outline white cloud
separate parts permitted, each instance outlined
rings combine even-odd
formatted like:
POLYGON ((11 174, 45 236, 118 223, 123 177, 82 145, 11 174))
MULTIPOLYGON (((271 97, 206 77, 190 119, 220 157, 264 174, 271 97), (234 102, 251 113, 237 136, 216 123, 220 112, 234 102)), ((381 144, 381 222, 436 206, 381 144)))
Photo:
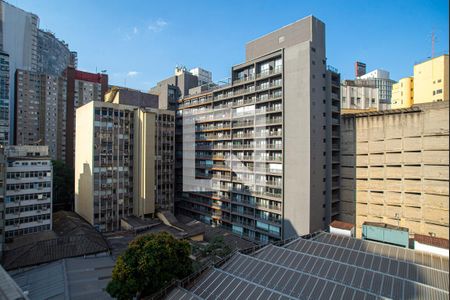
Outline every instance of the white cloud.
POLYGON ((168 22, 160 18, 155 22, 154 22, 148 26, 148 29, 153 32, 159 32, 163 30, 168 24, 168 22))
POLYGON ((140 72, 134 71, 130 71, 127 73, 127 77, 134 77, 140 74, 138 73, 140 72))
POLYGON ((134 27, 133 30, 133 34, 135 34, 135 35, 139 33, 139 31, 137 27, 134 27))

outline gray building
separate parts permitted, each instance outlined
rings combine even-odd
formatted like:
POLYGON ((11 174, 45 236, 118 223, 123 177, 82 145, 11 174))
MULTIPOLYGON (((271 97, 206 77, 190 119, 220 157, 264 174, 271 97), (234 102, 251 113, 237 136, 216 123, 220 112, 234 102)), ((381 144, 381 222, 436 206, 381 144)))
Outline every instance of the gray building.
POLYGON ((10 87, 9 72, 9 55, 6 53, 0 50, 0 145, 9 145, 9 114, 10 96, 9 91, 10 87))
POLYGON ((68 66, 74 67, 75 62, 74 60, 73 53, 69 50, 68 45, 64 41, 57 39, 53 33, 48 31, 44 31, 39 29, 38 32, 38 55, 37 68, 38 72, 44 73, 50 75, 54 75, 58 76, 62 74, 68 66))
POLYGON ((198 77, 194 75, 189 72, 184 68, 176 68, 175 75, 157 83, 157 85, 149 90, 149 93, 152 94, 157 95, 159 100, 159 108, 162 109, 172 110, 176 110, 177 106, 177 100, 183 97, 189 93, 189 89, 198 86, 198 77))
POLYGON ((338 213, 339 190, 339 76, 336 71, 327 68, 325 49, 325 24, 311 15, 246 44, 246 61, 231 68, 232 76, 230 84, 216 87, 212 90, 181 97, 178 113, 177 150, 178 159, 177 196, 179 211, 216 226, 220 226, 240 235, 262 243, 324 229, 338 213), (187 129, 182 125, 191 115, 195 122, 195 140, 186 142, 187 129), (200 191, 204 187, 197 180, 203 178, 211 181, 208 191, 200 191), (183 175, 179 176, 181 168, 183 175))
POLYGON ((17 69, 21 69, 33 71, 37 71, 38 59, 38 31, 39 17, 14 6, 2 0, 0 0, 0 50, 9 54, 9 91, 10 107, 9 111, 10 123, 10 132, 9 136, 11 144, 14 132, 14 113, 15 107, 14 103, 15 95, 14 83, 15 73, 17 69))
POLYGON ((49 149, 49 154, 52 159, 62 160, 66 160, 66 116, 67 82, 65 77, 18 69, 16 73, 16 87, 15 128, 15 141, 17 145, 48 145, 49 149))
POLYGON ((51 230, 52 226, 52 166, 48 152, 47 146, 8 146, 5 150, 6 163, 5 180, 5 205, 4 209, 5 223, 5 238, 7 242, 13 240, 13 238, 24 235, 46 230, 51 230))

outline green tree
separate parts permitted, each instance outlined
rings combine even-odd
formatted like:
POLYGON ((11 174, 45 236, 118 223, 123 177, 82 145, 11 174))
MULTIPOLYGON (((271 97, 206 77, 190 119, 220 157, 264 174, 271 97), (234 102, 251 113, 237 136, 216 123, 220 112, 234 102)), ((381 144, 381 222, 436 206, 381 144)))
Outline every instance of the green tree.
POLYGON ((74 171, 69 167, 62 161, 56 160, 52 160, 53 172, 53 205, 54 211, 62 210, 66 210, 73 211, 74 195, 74 171))
POLYGON ((215 236, 211 241, 203 250, 202 256, 217 256, 222 258, 226 256, 232 252, 232 250, 230 246, 226 244, 225 244, 224 240, 222 236, 215 236))
POLYGON ((192 262, 189 257, 191 248, 187 241, 179 241, 169 234, 162 231, 161 233, 145 235, 138 237, 131 242, 124 254, 118 257, 117 261, 112 273, 112 279, 108 284, 106 291, 112 296, 120 300, 125 299, 129 299, 153 294, 168 284, 174 279, 180 279, 185 277, 192 272, 192 262))

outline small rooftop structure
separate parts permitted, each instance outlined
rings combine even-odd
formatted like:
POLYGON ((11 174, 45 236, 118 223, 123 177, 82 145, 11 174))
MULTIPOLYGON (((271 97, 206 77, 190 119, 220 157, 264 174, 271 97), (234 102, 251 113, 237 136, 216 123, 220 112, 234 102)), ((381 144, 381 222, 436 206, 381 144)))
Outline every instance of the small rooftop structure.
POLYGON ((449 240, 447 239, 424 235, 418 234, 414 234, 414 249, 422 251, 427 252, 433 253, 449 257, 449 240))
POLYGON ((166 288, 166 299, 272 299, 380 299, 384 298, 399 299, 449 299, 449 271, 448 258, 441 256, 373 242, 320 232, 314 234, 260 247, 235 252, 226 259, 179 282, 172 290, 166 288))
POLYGON ((126 230, 130 230, 136 233, 142 232, 148 230, 153 227, 158 225, 162 223, 158 220, 152 219, 144 219, 131 215, 132 216, 122 217, 121 220, 121 228, 125 229, 126 230))
POLYGON ((329 229, 331 234, 335 234, 347 236, 351 237, 354 236, 354 224, 348 223, 342 221, 336 220, 335 220, 328 226, 330 227, 329 229))

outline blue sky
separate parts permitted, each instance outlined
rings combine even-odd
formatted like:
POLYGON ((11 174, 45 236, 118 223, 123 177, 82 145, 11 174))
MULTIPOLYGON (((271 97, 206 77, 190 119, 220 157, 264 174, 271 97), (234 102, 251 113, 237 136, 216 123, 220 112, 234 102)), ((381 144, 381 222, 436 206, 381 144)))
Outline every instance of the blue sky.
POLYGON ((435 53, 448 52, 448 33, 449 9, 447 0, 431 1, 402 0, 352 1, 323 0, 311 1, 248 1, 238 0, 216 1, 193 1, 173 0, 169 1, 107 0, 6 0, 12 4, 39 15, 41 28, 50 30, 69 44, 71 49, 78 52, 79 69, 93 72, 107 69, 111 84, 126 85, 132 88, 147 90, 160 80, 172 75, 176 64, 191 67, 200 66, 213 72, 213 79, 217 81, 230 77, 230 66, 243 62, 245 54, 245 43, 312 13, 326 24, 327 62, 340 70, 342 79, 353 79, 353 64, 356 59, 365 62, 369 71, 378 67, 390 71, 393 80, 412 75, 413 63, 431 55, 431 32, 435 32, 437 39, 435 46, 435 53))

